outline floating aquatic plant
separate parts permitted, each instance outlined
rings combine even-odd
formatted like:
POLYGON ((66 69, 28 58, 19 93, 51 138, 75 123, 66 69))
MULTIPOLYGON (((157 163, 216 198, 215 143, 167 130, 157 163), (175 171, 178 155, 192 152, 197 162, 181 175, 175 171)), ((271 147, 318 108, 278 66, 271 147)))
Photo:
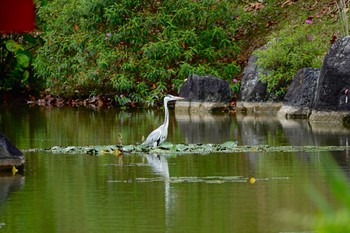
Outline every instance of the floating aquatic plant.
POLYGON ((72 146, 64 147, 56 146, 49 148, 39 148, 23 150, 25 152, 45 151, 57 154, 90 154, 95 155, 108 154, 119 155, 128 153, 141 154, 149 153, 174 154, 197 154, 220 153, 230 153, 253 152, 309 152, 332 151, 342 151, 349 150, 350 146, 286 146, 250 145, 245 145, 239 146, 235 141, 229 141, 221 144, 179 144, 163 143, 160 147, 156 148, 145 147, 144 145, 114 145, 96 146, 78 147, 72 146))

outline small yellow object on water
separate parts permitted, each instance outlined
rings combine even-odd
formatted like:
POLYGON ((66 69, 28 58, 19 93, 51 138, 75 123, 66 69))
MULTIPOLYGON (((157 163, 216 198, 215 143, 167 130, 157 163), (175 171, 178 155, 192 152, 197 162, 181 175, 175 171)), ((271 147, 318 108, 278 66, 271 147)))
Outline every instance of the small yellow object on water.
POLYGON ((116 156, 120 156, 121 155, 121 151, 118 149, 117 148, 114 152, 114 153, 116 156))
POLYGON ((251 177, 250 179, 249 177, 249 182, 250 184, 254 184, 256 181, 257 180, 253 177, 251 177))
POLYGON ((105 155, 107 152, 108 151, 103 149, 99 152, 100 154, 101 155, 105 155))
POLYGON ((18 170, 14 165, 12 168, 12 173, 15 174, 19 171, 18 170))

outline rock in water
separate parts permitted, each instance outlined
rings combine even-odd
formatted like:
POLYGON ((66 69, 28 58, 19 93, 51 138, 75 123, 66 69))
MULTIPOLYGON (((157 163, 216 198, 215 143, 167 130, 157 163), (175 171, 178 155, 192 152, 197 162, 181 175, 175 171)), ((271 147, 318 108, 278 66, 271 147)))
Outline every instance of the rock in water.
POLYGON ((24 159, 24 155, 23 154, 17 147, 13 145, 10 141, 4 134, 0 133, 0 171, 5 170, 11 170, 14 166, 19 168, 19 169, 23 168, 24 159))
POLYGON ((215 102, 230 102, 233 94, 229 86, 229 82, 218 78, 214 76, 202 76, 191 74, 183 85, 180 89, 179 95, 187 100, 192 101, 215 102))
POLYGON ((263 70, 256 64, 257 58, 258 60, 257 56, 253 55, 249 57, 249 60, 247 65, 244 69, 243 73, 243 77, 241 81, 241 85, 238 97, 238 101, 245 102, 258 102, 267 101, 268 97, 267 88, 267 83, 263 83, 259 78, 261 72, 265 73, 268 72, 263 70))
MULTIPOLYGON (((257 63, 258 57, 254 54, 249 57, 248 65, 244 68, 243 75, 241 82, 241 85, 238 97, 238 101, 243 102, 264 102, 268 101, 273 102, 278 102, 283 100, 283 96, 278 96, 274 94, 267 91, 267 83, 260 80, 260 75, 267 75, 270 71, 261 67, 257 63)), ((269 45, 265 45, 257 50, 263 50, 269 45)))
POLYGON ((10 142, 10 141, 4 134, 0 133, 0 158, 8 158, 19 157, 23 157, 23 153, 15 146, 10 142))
MULTIPOLYGON (((237 109, 249 112, 265 112, 274 113, 278 111, 282 105, 283 96, 278 96, 274 94, 267 91, 267 83, 260 80, 260 76, 263 74, 266 75, 270 70, 264 69, 257 64, 258 57, 255 55, 251 55, 247 65, 244 69, 240 89, 238 94, 237 103, 237 109)), ((265 49, 263 47, 259 49, 265 49)))
POLYGON ((176 106, 176 111, 179 112, 209 112, 219 110, 227 109, 231 100, 233 93, 230 88, 228 81, 222 80, 214 76, 202 76, 191 74, 187 79, 180 89, 179 95, 185 98, 185 101, 177 101, 176 106))
POLYGON ((316 91, 312 114, 310 115, 309 120, 312 121, 327 121, 350 124, 350 56, 350 36, 348 36, 337 40, 335 44, 333 44, 325 57, 318 81, 316 91))
POLYGON ((300 69, 294 77, 290 85, 287 93, 284 98, 283 105, 278 112, 278 116, 282 117, 291 118, 308 118, 311 113, 313 103, 315 96, 315 92, 318 78, 320 73, 320 69, 314 68, 304 68, 300 69))
POLYGON ((349 112, 350 108, 350 41, 350 36, 338 39, 336 43, 332 45, 329 51, 324 60, 319 79, 316 92, 316 96, 313 108, 318 111, 341 111, 345 110, 349 112))

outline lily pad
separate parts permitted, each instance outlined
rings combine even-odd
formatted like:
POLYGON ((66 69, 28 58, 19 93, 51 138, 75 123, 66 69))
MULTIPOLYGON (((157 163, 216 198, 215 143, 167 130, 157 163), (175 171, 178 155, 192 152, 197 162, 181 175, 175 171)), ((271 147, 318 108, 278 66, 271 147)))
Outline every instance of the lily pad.
POLYGON ((220 145, 222 149, 232 149, 236 147, 237 147, 237 142, 232 141, 228 141, 220 145))
POLYGON ((122 150, 126 152, 129 152, 134 150, 135 148, 135 146, 133 145, 127 145, 123 147, 122 150))
POLYGON ((151 153, 174 154, 197 154, 220 153, 233 153, 252 152, 256 153, 277 152, 301 152, 303 151, 308 152, 331 151, 346 151, 350 149, 350 146, 279 146, 257 145, 252 146, 248 145, 238 146, 236 142, 231 141, 221 144, 176 144, 166 143, 161 146, 156 148, 146 147, 142 145, 133 145, 117 146, 115 145, 78 147, 72 146, 64 147, 56 146, 49 148, 38 148, 23 150, 25 152, 33 152, 44 151, 58 154, 58 153, 81 154, 92 154, 96 155, 106 153, 114 154, 116 150, 122 153, 134 153, 138 154, 151 153))
POLYGON ((173 144, 168 142, 165 142, 161 144, 160 143, 159 148, 164 149, 171 149, 173 146, 173 144))
POLYGON ((177 144, 176 146, 176 150, 179 151, 184 151, 189 148, 185 145, 183 144, 177 144))
POLYGON ((203 147, 204 151, 209 153, 214 150, 214 148, 212 144, 207 144, 203 145, 203 147))

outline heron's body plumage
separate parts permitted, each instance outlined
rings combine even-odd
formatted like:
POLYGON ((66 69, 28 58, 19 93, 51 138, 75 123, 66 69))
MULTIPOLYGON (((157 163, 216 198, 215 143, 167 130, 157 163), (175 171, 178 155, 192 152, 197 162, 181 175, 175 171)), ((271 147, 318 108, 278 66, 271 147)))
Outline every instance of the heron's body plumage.
POLYGON ((167 95, 164 99, 165 119, 163 124, 159 127, 150 133, 146 139, 142 144, 143 145, 155 147, 159 146, 162 143, 166 140, 168 134, 169 116, 169 112, 167 104, 169 101, 180 100, 178 99, 183 99, 182 97, 178 97, 170 95, 167 95))

